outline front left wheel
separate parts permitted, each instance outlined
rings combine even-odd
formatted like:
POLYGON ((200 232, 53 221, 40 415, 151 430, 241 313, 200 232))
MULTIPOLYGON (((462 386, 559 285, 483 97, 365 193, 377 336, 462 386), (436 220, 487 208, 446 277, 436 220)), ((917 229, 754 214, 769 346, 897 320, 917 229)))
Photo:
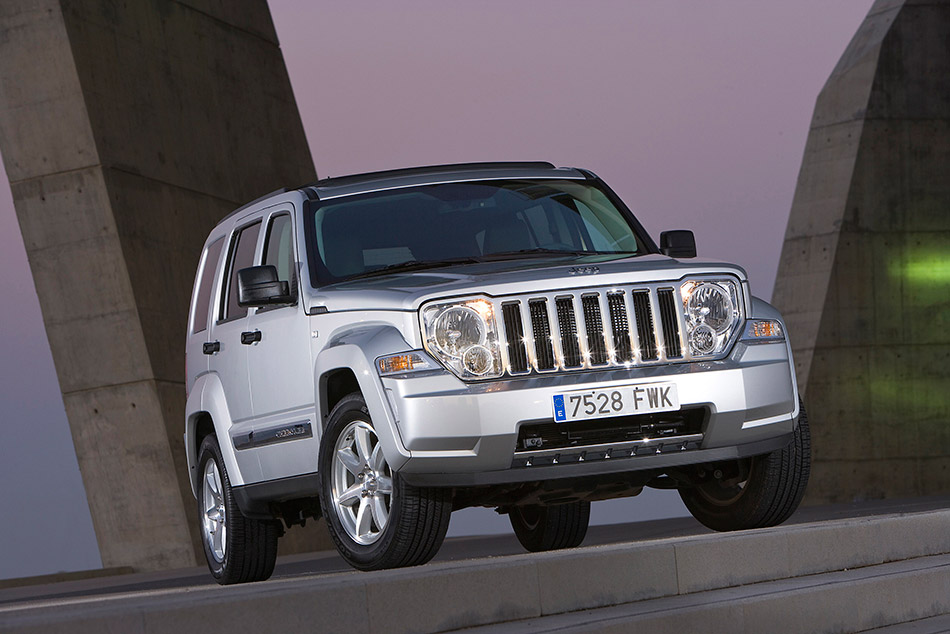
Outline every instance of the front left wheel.
POLYGON ((514 531, 519 541, 527 551, 537 552, 577 547, 582 543, 588 529, 590 514, 590 501, 577 501, 569 503, 548 506, 532 505, 514 506, 509 511, 509 518, 514 531))
POLYGON ((696 468, 692 486, 680 488, 679 493, 688 510, 696 519, 709 528, 719 531, 729 531, 776 526, 787 520, 798 507, 803 497, 809 478, 811 462, 811 441, 809 424, 804 405, 801 401, 799 419, 791 441, 786 447, 768 454, 742 460, 703 465, 696 468))
POLYGON ((236 503, 226 468, 215 435, 210 435, 204 438, 199 450, 198 512, 203 546, 210 571, 219 584, 225 585, 265 580, 271 576, 276 562, 278 541, 281 529, 279 522, 275 520, 259 520, 245 517, 236 503))
POLYGON ((437 553, 444 539, 452 509, 452 489, 412 487, 388 466, 374 423, 361 394, 353 393, 343 398, 332 410, 321 442, 318 471, 321 475, 321 506, 330 533, 340 554, 352 566, 361 570, 374 570, 419 565, 427 562, 437 553))

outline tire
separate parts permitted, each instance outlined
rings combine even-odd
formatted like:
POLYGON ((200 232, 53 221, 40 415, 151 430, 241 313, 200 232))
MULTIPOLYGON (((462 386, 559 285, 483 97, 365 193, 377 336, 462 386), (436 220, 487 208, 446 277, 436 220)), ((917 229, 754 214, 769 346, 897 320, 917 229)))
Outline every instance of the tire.
POLYGON ((693 517, 709 528, 719 531, 729 531, 776 526, 787 520, 799 506, 808 483, 811 463, 810 431, 804 404, 800 402, 800 416, 792 441, 784 448, 768 454, 741 461, 702 466, 699 485, 678 489, 682 499, 693 517), (714 475, 718 470, 749 475, 743 482, 725 484, 714 475))
POLYGON ((215 435, 206 436, 200 447, 198 465, 199 472, 198 495, 199 530, 202 537, 203 548, 211 573, 219 584, 225 585, 265 580, 271 576, 276 563, 278 540, 282 530, 277 520, 258 520, 244 517, 235 500, 227 471, 215 435))
POLYGON ((333 408, 321 441, 318 469, 321 476, 321 507, 330 533, 341 556, 354 568, 367 571, 425 564, 434 556, 441 546, 447 530, 452 509, 452 490, 445 488, 418 488, 408 484, 388 466, 363 397, 357 392, 345 397, 333 408))
POLYGON ((583 542, 588 528, 590 515, 590 501, 579 501, 570 503, 547 506, 529 505, 512 507, 509 511, 509 518, 518 540, 527 551, 536 552, 577 547, 583 542))

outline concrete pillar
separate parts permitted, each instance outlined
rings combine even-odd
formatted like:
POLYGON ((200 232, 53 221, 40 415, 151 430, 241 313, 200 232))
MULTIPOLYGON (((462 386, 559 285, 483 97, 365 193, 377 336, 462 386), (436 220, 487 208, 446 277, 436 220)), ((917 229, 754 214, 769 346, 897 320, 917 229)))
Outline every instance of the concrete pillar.
POLYGON ((806 499, 812 503, 950 492, 950 0, 878 0, 871 9, 818 97, 784 242, 773 301, 787 317, 800 383, 812 423, 815 465, 806 499))
POLYGON ((0 145, 39 298, 104 565, 154 569, 203 563, 183 452, 184 336, 187 309, 200 247, 215 222, 241 204, 281 186, 300 184, 316 176, 266 0, 147 0, 4 0, 0 5, 0 145))

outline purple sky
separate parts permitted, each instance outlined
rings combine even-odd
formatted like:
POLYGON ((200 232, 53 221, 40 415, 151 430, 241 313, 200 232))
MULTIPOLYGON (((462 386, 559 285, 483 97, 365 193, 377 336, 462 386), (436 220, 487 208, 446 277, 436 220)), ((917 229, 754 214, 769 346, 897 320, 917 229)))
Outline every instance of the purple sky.
MULTIPOLYGON (((436 163, 487 160, 543 160, 595 170, 631 206, 654 237, 664 229, 687 228, 695 231, 700 255, 737 262, 748 270, 754 294, 769 298, 815 98, 870 6, 871 0, 599 2, 529 1, 377 3, 370 12, 364 3, 271 0, 270 4, 319 176, 436 163)), ((5 439, 0 445, 0 578, 97 567, 100 562, 47 341, 5 175, 0 172, 0 290, 4 344, 0 362, 0 418, 5 439)), ((594 504, 594 521, 603 523, 684 512, 675 494, 664 492, 627 501, 594 504)), ((488 511, 467 511, 453 517, 452 533, 505 530, 507 522, 488 511)))

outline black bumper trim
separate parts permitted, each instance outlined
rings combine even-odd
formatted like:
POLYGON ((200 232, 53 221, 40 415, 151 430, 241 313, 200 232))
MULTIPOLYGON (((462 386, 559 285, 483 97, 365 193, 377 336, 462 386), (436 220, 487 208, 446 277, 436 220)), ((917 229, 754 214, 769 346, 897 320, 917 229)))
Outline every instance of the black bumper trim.
POLYGON ((793 440, 793 431, 783 435, 747 444, 718 448, 691 450, 681 452, 607 459, 586 462, 530 467, 517 467, 498 471, 471 473, 400 473, 401 478, 410 485, 434 487, 463 487, 528 482, 653 469, 730 460, 769 453, 784 448, 793 440))
POLYGON ((269 508, 270 503, 305 498, 314 498, 319 496, 320 486, 320 476, 316 473, 310 473, 296 476, 233 487, 233 495, 242 513, 245 517, 257 519, 269 519, 274 517, 269 508))

